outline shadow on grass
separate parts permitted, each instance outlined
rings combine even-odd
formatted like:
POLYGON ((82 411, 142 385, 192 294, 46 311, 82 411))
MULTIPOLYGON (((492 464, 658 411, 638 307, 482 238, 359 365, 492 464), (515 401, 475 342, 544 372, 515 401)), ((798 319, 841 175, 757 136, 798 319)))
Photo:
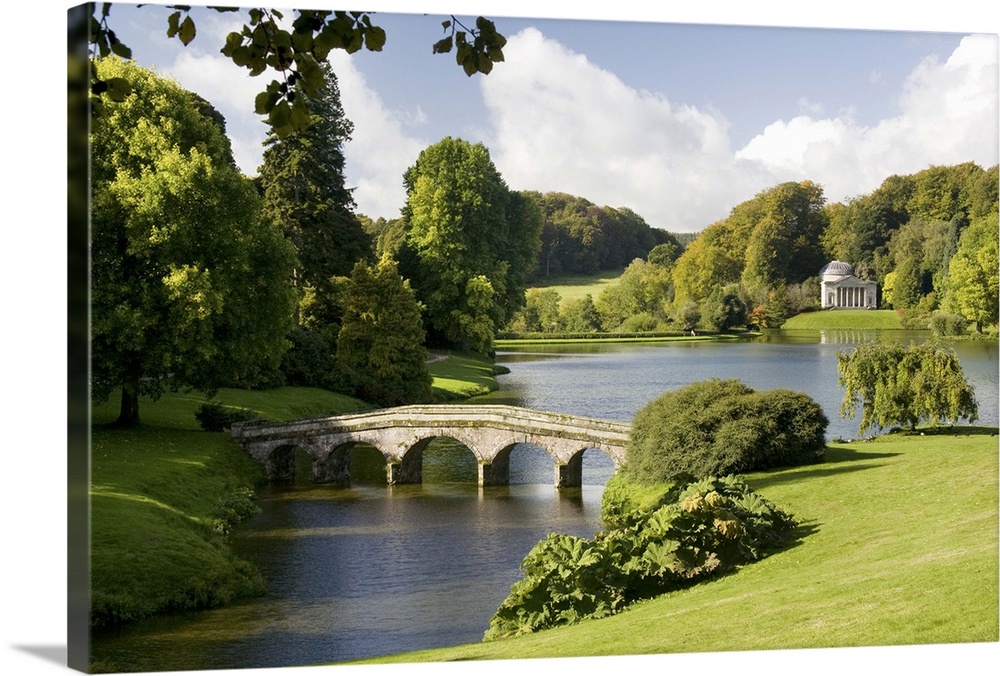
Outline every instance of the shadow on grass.
POLYGON ((891 437, 909 437, 932 436, 988 436, 992 437, 997 436, 999 431, 997 427, 981 426, 943 426, 921 427, 914 431, 906 430, 893 430, 884 436, 891 437))
POLYGON ((797 469, 789 469, 770 474, 755 475, 745 479, 756 490, 772 486, 837 475, 875 468, 884 464, 869 461, 891 458, 900 455, 899 453, 858 451, 853 449, 827 447, 824 458, 817 464, 808 465, 797 469))

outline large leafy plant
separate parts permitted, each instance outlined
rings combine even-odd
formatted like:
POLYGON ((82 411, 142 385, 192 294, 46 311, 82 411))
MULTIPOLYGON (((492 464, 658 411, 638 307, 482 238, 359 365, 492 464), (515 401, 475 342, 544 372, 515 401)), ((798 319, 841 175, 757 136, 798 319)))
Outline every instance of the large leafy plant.
POLYGON ((593 540, 555 533, 538 543, 521 562, 524 578, 513 584, 510 593, 494 615, 483 640, 520 635, 589 618, 600 618, 619 612, 630 603, 681 588, 763 557, 767 551, 786 543, 796 525, 793 518, 756 493, 740 479, 731 476, 726 478, 682 479, 665 487, 661 502, 654 510, 636 509, 618 519, 618 526, 596 535, 593 540))

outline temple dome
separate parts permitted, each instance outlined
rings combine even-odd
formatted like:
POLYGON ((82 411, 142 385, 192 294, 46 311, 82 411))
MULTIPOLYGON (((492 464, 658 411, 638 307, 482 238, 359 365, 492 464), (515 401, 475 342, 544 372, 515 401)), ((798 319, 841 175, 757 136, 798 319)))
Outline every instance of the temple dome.
POLYGON ((824 266, 820 271, 819 275, 824 278, 833 277, 842 277, 855 274, 853 268, 850 264, 840 261, 833 261, 824 266))

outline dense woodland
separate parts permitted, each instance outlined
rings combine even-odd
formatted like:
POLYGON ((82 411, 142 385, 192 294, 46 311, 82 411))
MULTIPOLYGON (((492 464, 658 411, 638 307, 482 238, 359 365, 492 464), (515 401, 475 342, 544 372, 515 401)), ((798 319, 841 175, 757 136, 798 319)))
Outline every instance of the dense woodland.
POLYGON ((426 348, 455 348, 489 354, 498 331, 633 332, 779 326, 789 316, 818 306, 818 271, 829 259, 850 262, 859 276, 879 282, 883 307, 899 310, 909 326, 942 325, 959 332, 967 321, 977 332, 997 323, 998 172, 971 164, 930 167, 913 175, 888 177, 877 190, 842 203, 827 203, 821 186, 810 181, 784 183, 762 191, 695 235, 670 234, 626 207, 598 206, 581 196, 510 190, 483 145, 448 137, 422 151, 402 177, 408 196, 398 218, 374 220, 358 213, 344 178, 344 151, 353 127, 342 111, 335 75, 326 67, 324 86, 304 98, 313 122, 305 129, 268 136, 259 175, 249 179, 236 169, 222 116, 207 102, 133 63, 110 56, 94 62, 100 79, 129 82, 128 96, 105 96, 91 136, 93 159, 93 365, 95 398, 122 391, 121 425, 139 422, 138 396, 156 396, 166 388, 195 388, 210 394, 222 386, 313 385, 357 395, 383 405, 430 399, 426 348), (622 277, 599 295, 565 302, 554 291, 531 288, 559 273, 587 274, 623 269, 622 277))

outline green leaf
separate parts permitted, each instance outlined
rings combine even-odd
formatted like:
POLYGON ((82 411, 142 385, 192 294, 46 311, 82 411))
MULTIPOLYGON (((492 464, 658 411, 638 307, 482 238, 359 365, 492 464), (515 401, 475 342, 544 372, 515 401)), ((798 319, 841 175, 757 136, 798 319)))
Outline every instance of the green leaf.
POLYGON ((181 11, 174 11, 168 18, 168 23, 167 36, 171 38, 175 36, 179 29, 179 20, 181 15, 181 11))
POLYGON ((182 43, 186 46, 192 42, 196 35, 196 27, 194 22, 190 16, 187 16, 180 27, 180 38, 182 43))
POLYGON ((291 108, 287 101, 279 101, 272 109, 268 117, 268 122, 280 136, 286 134, 289 130, 289 123, 291 119, 291 108))
POLYGON ((111 44, 111 51, 118 56, 124 59, 132 59, 132 52, 129 47, 119 41, 116 41, 111 44))
POLYGON ((270 113, 274 107, 277 100, 277 94, 269 91, 265 91, 259 93, 255 98, 255 112, 262 115, 270 113))
POLYGON ((436 54, 441 53, 447 53, 451 51, 453 44, 451 36, 440 40, 433 45, 432 49, 432 53, 436 54))
POLYGON ((366 46, 369 51, 381 51, 386 42, 386 32, 381 28, 376 26, 369 29, 366 35, 366 46))

